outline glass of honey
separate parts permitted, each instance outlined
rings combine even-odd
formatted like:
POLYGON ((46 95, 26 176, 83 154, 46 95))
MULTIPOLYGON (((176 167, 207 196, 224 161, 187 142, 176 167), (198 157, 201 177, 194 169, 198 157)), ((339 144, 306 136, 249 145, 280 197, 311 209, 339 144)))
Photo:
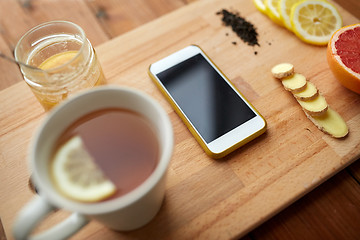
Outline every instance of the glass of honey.
POLYGON ((95 51, 82 28, 72 22, 62 21, 52 21, 36 26, 25 34, 19 41, 15 49, 15 60, 37 68, 28 67, 24 65, 20 66, 24 79, 46 111, 65 99, 69 96, 82 90, 91 88, 105 83, 105 79, 95 51))

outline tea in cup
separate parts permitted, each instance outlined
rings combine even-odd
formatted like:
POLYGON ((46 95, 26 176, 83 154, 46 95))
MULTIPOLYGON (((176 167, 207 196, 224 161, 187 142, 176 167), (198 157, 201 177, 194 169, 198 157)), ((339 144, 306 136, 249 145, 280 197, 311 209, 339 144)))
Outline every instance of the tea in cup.
POLYGON ((172 155, 173 143, 173 131, 168 115, 157 102, 147 95, 135 89, 121 87, 103 86, 79 94, 65 101, 53 109, 38 130, 31 144, 29 157, 33 180, 39 193, 20 213, 14 224, 14 236, 18 239, 27 239, 33 229, 41 219, 55 209, 63 209, 74 213, 70 217, 45 233, 47 237, 55 236, 62 238, 69 237, 87 223, 91 219, 95 219, 111 229, 125 231, 136 229, 146 224, 156 215, 160 208, 165 194, 165 176, 172 155))

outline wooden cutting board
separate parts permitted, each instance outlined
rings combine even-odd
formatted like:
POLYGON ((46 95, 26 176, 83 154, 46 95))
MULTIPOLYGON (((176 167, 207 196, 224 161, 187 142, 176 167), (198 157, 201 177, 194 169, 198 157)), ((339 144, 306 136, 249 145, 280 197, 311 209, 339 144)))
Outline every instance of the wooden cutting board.
MULTIPOLYGON (((342 87, 330 72, 326 60, 326 48, 308 45, 302 42, 287 30, 276 25, 255 9, 251 0, 204 0, 189 5, 97 47, 97 51, 109 85, 134 87, 151 95, 167 110, 173 124, 175 136, 175 150, 168 174, 167 191, 162 209, 152 222, 139 230, 123 233, 108 230, 98 223, 92 222, 75 235, 73 239, 194 239, 227 239, 241 236, 268 219, 342 169, 360 157, 360 96, 342 87), (202 47, 227 76, 267 120, 268 128, 266 134, 249 143, 222 160, 213 160, 206 155, 147 75, 147 69, 150 64, 190 44, 196 44, 202 47), (318 130, 306 117, 292 95, 284 90, 280 82, 272 78, 270 68, 279 62, 292 62, 296 71, 304 75, 317 86, 332 107, 342 115, 351 130, 349 136, 340 140, 332 138, 318 130), (238 12, 257 27, 260 46, 251 47, 243 43, 229 28, 224 26, 216 13, 223 8, 238 12)), ((21 207, 34 196, 28 187, 29 174, 26 158, 31 137, 46 115, 24 81, 0 91, 0 215, 8 236, 12 238, 10 230, 15 217, 21 207)), ((44 229, 70 214, 60 210, 39 227, 44 229)), ((360 21, 338 6, 346 26, 360 21)))

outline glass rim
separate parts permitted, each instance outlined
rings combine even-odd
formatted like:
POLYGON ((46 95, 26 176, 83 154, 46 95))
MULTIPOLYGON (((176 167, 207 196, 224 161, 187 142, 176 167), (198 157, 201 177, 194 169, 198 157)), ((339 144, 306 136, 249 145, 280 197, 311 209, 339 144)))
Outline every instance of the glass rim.
MULTIPOLYGON (((77 59, 81 54, 84 50, 84 46, 86 42, 88 42, 86 35, 84 31, 79 25, 69 21, 61 20, 53 20, 55 21, 50 21, 39 24, 27 31, 19 40, 16 45, 14 50, 14 54, 15 60, 24 62, 23 60, 18 58, 18 48, 19 50, 21 44, 24 40, 25 38, 29 36, 35 31, 41 28, 45 27, 49 25, 58 23, 59 24, 65 24, 70 25, 74 27, 78 30, 83 41, 80 48, 75 56, 66 62, 58 66, 52 68, 46 69, 40 69, 38 70, 34 69, 31 70, 35 71, 41 71, 49 74, 56 71, 69 65, 77 59)), ((29 67, 24 66, 20 66, 20 68, 27 68, 29 67)))

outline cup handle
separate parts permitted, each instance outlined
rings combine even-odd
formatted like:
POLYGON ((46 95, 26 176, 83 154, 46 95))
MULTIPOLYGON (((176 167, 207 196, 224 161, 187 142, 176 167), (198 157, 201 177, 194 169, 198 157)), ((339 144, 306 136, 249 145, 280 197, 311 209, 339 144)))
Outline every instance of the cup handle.
POLYGON ((83 215, 78 213, 74 213, 64 220, 53 227, 45 231, 34 236, 29 237, 32 231, 47 215, 56 210, 56 208, 52 206, 47 202, 45 198, 37 196, 23 209, 22 209, 19 215, 15 221, 13 229, 13 233, 16 240, 23 240, 28 239, 33 240, 64 239, 68 238, 88 223, 89 220, 83 215))

